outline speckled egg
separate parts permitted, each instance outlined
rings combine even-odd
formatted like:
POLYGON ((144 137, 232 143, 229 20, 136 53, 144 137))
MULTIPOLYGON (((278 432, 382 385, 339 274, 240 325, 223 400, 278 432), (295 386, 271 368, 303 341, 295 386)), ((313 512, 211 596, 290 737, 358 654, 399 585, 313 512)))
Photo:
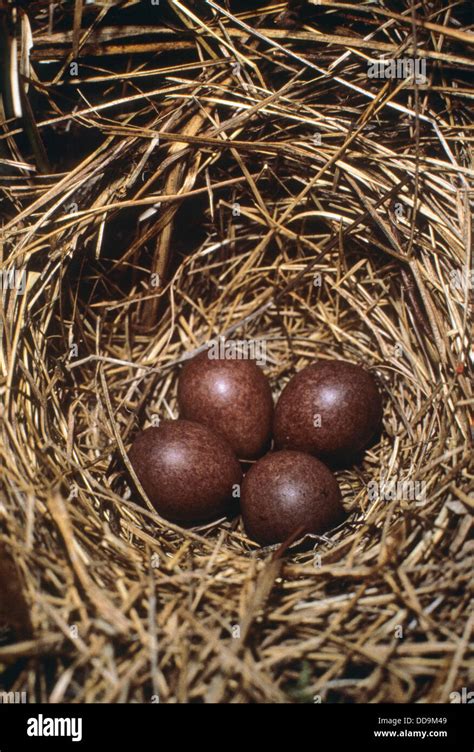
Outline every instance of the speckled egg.
POLYGON ((178 385, 178 399, 180 414, 183 418, 200 422, 222 435, 227 439, 239 458, 244 459, 253 459, 262 455, 270 446, 273 411, 273 402, 269 382, 263 371, 252 359, 223 359, 210 357, 210 351, 206 350, 187 362, 180 375, 178 385))
POLYGON ((160 427, 151 427, 140 432, 135 439, 129 453, 129 458, 137 476, 152 504, 160 515, 169 520, 188 524, 212 520, 226 515, 231 511, 234 497, 238 497, 238 487, 242 478, 241 467, 231 447, 223 437, 215 434, 205 426, 188 420, 170 420, 161 422, 160 427))
POLYGON ((345 361, 322 361, 304 368, 293 377, 283 390, 276 406, 273 428, 276 447, 305 451, 330 462, 339 462, 349 460, 365 447, 380 426, 382 414, 382 399, 373 376, 361 367, 345 361))
POLYGON ((321 534, 335 527, 344 520, 345 514, 341 501, 340 490, 335 476, 321 461, 305 453, 288 450, 282 450, 267 455, 255 463, 244 478, 241 495, 241 510, 245 529, 248 536, 263 546, 283 542, 299 530, 298 538, 306 533, 321 534))

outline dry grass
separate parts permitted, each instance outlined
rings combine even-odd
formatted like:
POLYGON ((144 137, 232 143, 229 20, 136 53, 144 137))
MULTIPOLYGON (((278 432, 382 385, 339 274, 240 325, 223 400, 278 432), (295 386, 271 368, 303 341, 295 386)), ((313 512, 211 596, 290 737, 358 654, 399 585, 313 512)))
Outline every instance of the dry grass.
POLYGON ((0 144, 1 268, 27 270, 27 292, 2 291, 0 389, 3 401, 0 448, 0 668, 4 669, 2 688, 28 691, 30 701, 109 702, 238 702, 447 702, 451 692, 472 686, 472 540, 472 389, 469 375, 471 232, 469 191, 471 176, 468 69, 473 67, 467 3, 390 10, 389 6, 296 3, 292 16, 281 2, 249 11, 211 11, 210 4, 172 1, 162 17, 132 27, 129 15, 116 27, 109 25, 110 3, 91 9, 78 2, 70 17, 47 19, 47 3, 30 3, 35 42, 28 96, 37 100, 21 121, 7 115, 0 144), (176 417, 176 382, 182 358, 218 335, 264 339, 275 398, 292 373, 317 358, 341 357, 364 364, 376 374, 385 398, 384 431, 358 466, 339 472, 349 522, 333 534, 273 551, 259 549, 245 537, 239 519, 188 531, 160 519, 143 500, 127 469, 126 450, 135 431, 159 417, 176 417), (367 57, 412 57, 415 51, 427 61, 428 85, 367 79, 367 57), (371 499, 368 483, 382 477, 426 483, 426 501, 371 499), (157 212, 139 223, 140 215, 160 202, 157 212), (77 58, 80 70, 71 76, 69 64, 77 58))

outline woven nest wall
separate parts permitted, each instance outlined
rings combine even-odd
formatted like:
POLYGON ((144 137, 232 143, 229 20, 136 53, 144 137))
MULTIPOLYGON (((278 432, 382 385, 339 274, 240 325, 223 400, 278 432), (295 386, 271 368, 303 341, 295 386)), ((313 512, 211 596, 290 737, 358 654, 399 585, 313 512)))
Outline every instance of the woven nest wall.
POLYGON ((30 114, 4 120, 2 170, 2 269, 25 273, 25 289, 4 289, 1 323, 0 638, 1 688, 28 692, 29 701, 122 702, 445 702, 472 684, 472 615, 470 611, 472 476, 470 336, 470 161, 466 105, 469 33, 463 30, 468 4, 460 4, 445 15, 441 2, 417 25, 408 6, 356 9, 346 16, 334 3, 210 8, 205 3, 168 3, 154 30, 135 34, 107 5, 72 14, 63 9, 49 30, 39 2, 28 11, 35 43, 31 51, 30 114), (261 549, 246 537, 239 517, 188 530, 159 518, 135 483, 126 454, 138 429, 178 415, 175 387, 183 359, 219 336, 266 343, 266 367, 275 399, 293 373, 317 359, 344 358, 372 370, 384 397, 383 430, 356 465, 337 470, 348 521, 331 534, 277 549, 261 549), (427 82, 369 79, 366 61, 415 56, 427 62, 427 82), (383 479, 420 485, 422 495, 370 493, 383 479), (49 169, 34 162, 41 142, 49 169), (41 60, 53 61, 46 85, 41 60), (115 57, 106 45, 122 45, 115 57), (32 121, 37 139, 27 140, 32 121))

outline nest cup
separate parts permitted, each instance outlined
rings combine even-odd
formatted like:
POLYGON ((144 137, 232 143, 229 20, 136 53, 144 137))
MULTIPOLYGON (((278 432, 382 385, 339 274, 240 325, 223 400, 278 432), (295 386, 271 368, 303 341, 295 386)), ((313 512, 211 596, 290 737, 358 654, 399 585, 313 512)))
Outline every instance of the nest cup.
MULTIPOLYGON (((261 151, 207 152, 209 190, 184 198, 171 222, 175 239, 164 274, 151 280, 153 250, 134 245, 126 229, 137 222, 137 206, 118 207, 109 217, 93 210, 102 184, 89 182, 83 217, 63 219, 41 269, 33 239, 52 229, 59 207, 24 227, 10 223, 7 239, 29 273, 25 293, 3 293, 8 316, 3 322, 3 464, 0 491, 0 541, 5 558, 14 558, 18 567, 17 600, 28 605, 32 622, 20 607, 13 616, 7 603, 0 612, 6 635, 0 659, 8 667, 9 687, 27 687, 36 699, 112 702, 160 697, 160 701, 313 701, 440 701, 468 680, 467 651, 459 659, 456 684, 446 685, 451 653, 438 647, 462 638, 470 567, 467 537, 471 441, 467 347, 467 304, 464 257, 468 210, 465 189, 428 124, 419 151, 424 170, 389 143, 363 133, 330 162, 348 133, 343 111, 328 109, 328 119, 308 121, 289 100, 285 106, 295 119, 290 141, 268 113, 244 123, 239 142, 261 143, 261 151), (337 470, 348 521, 337 530, 294 546, 276 558, 247 539, 239 517, 188 530, 160 518, 146 502, 130 471, 126 452, 137 430, 177 416, 176 383, 184 359, 220 337, 255 348, 276 398, 292 374, 318 359, 344 359, 368 368, 377 379, 384 401, 383 428, 355 465, 337 470), (13 646, 20 635, 37 641, 37 651, 18 663, 13 646), (216 642, 235 652, 236 670, 224 667, 216 642), (118 668, 117 680, 106 683, 103 673, 108 659, 118 668), (71 631, 76 626, 86 658, 82 666, 71 631), (435 168, 423 158, 434 143, 440 162, 435 168), (35 688, 27 679, 32 668, 46 679, 35 688), (212 184, 222 182, 223 172, 237 184, 212 191, 212 184), (181 235, 192 218, 195 234, 181 235), (316 146, 312 141, 315 124, 322 137, 316 146), (265 139, 282 146, 265 152, 265 139), (397 625, 406 637, 396 644, 397 625), (118 678, 136 661, 126 680, 118 678)), ((111 166, 130 177, 142 152, 125 136, 118 136, 111 166)), ((200 176, 196 144, 188 148, 188 169, 200 176)), ((306 85, 307 105, 323 96, 319 85, 306 85)), ((385 112, 381 127, 397 127, 396 115, 385 112)), ((409 121, 400 137, 408 139, 409 121)))

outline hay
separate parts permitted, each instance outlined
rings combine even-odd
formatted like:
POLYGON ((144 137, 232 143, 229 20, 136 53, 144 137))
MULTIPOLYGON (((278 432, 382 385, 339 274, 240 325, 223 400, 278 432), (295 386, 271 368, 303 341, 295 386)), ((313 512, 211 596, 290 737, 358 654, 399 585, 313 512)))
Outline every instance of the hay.
POLYGON ((470 129, 468 113, 469 4, 417 6, 394 13, 387 6, 281 3, 249 9, 173 0, 159 17, 134 21, 126 4, 76 7, 48 20, 44 3, 32 3, 29 14, 34 34, 29 94, 35 106, 19 120, 7 115, 1 140, 2 270, 27 270, 26 292, 4 289, 1 321, 0 660, 2 688, 27 691, 30 701, 121 702, 443 702, 472 683, 471 541, 472 443, 470 363, 470 129), (292 373, 315 359, 337 357, 364 364, 376 375, 385 396, 384 431, 358 465, 338 472, 349 520, 333 534, 272 550, 261 550, 247 539, 238 518, 187 531, 158 518, 131 476, 125 453, 136 430, 160 418, 177 417, 176 382, 182 360, 218 335, 266 341, 267 369, 276 397, 292 373), (367 78, 367 59, 417 56, 427 61, 428 84, 367 78), (424 484, 426 499, 373 498, 370 484, 385 479, 424 484), (54 169, 36 173, 40 142, 54 169))

